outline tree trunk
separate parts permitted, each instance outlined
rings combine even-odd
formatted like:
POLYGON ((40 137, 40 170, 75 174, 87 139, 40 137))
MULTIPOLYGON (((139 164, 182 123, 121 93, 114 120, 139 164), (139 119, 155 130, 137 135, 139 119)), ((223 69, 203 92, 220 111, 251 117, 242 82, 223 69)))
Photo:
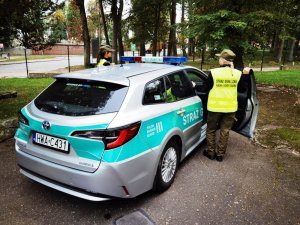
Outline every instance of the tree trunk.
MULTIPOLYGON (((185 57, 187 56, 185 42, 185 38, 182 31, 181 34, 181 44, 183 56, 185 57)), ((182 8, 181 21, 182 25, 185 21, 184 17, 185 7, 185 0, 182 0, 182 8)))
POLYGON ((80 0, 75 0, 76 5, 79 7, 81 20, 83 31, 84 49, 84 64, 85 68, 89 68, 90 66, 90 40, 88 28, 87 21, 84 4, 84 1, 80 0))
POLYGON ((194 38, 189 38, 188 56, 193 56, 194 50, 194 38))
POLYGON ((160 24, 160 18, 161 10, 160 3, 157 3, 156 7, 157 7, 156 13, 155 20, 154 35, 152 43, 152 55, 155 56, 157 55, 157 50, 158 36, 158 32, 160 24))
POLYGON ((243 47, 236 46, 232 46, 231 48, 232 50, 236 55, 236 56, 233 63, 234 63, 234 67, 239 69, 243 69, 244 68, 243 57, 244 51, 243 47))
POLYGON ((117 0, 112 0, 111 11, 113 23, 112 46, 115 50, 112 55, 112 61, 115 63, 117 63, 118 47, 117 45, 118 41, 118 14, 117 16, 118 11, 117 4, 117 0))
POLYGON ((140 44, 140 56, 145 56, 146 54, 145 43, 143 40, 140 44))
POLYGON ((105 40, 106 38, 106 44, 109 45, 110 45, 110 43, 108 35, 107 26, 104 12, 102 0, 99 0, 99 7, 102 19, 103 26, 104 30, 105 40))
POLYGON ((270 53, 274 53, 274 47, 275 49, 274 45, 275 47, 276 32, 275 32, 272 37, 271 45, 270 49, 270 53))
MULTIPOLYGON (((188 43, 188 56, 192 56, 194 51, 192 50, 194 50, 193 47, 194 38, 190 37, 189 36, 188 43)), ((194 13, 193 12, 192 1, 190 0, 188 0, 188 13, 189 21, 190 21, 192 16, 193 16, 194 13)))
POLYGON ((280 42, 277 30, 274 37, 273 51, 272 49, 273 55, 275 58, 278 54, 280 42))
POLYGON ((172 56, 177 56, 176 36, 176 28, 174 27, 176 22, 176 0, 172 0, 171 6, 170 21, 170 30, 169 37, 168 52, 168 56, 174 55, 172 56))
POLYGON ((115 52, 113 52, 113 61, 115 64, 118 63, 118 58, 117 60, 118 53, 119 51, 120 56, 123 55, 124 55, 124 49, 122 41, 121 28, 121 23, 123 7, 123 0, 120 0, 118 9, 118 0, 112 0, 111 11, 113 23, 113 47, 115 50, 115 52))
POLYGON ((284 43, 285 41, 281 39, 279 43, 280 43, 279 46, 277 57, 276 57, 278 62, 280 62, 278 63, 282 62, 283 51, 284 47, 284 43))
POLYGON ((289 51, 288 57, 288 61, 290 62, 294 61, 294 52, 296 41, 296 39, 294 38, 292 39, 291 40, 291 45, 289 51))
POLYGON ((123 4, 123 0, 120 0, 120 2, 119 7, 117 11, 118 11, 117 17, 118 23, 117 21, 118 27, 118 42, 119 52, 119 56, 124 56, 124 48, 122 38, 122 20, 123 4))

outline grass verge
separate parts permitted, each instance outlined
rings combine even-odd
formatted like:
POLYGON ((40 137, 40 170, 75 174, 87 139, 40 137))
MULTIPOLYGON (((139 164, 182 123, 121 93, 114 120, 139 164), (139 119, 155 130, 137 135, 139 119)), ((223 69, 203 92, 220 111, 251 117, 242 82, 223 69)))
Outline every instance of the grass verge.
POLYGON ((282 71, 278 70, 280 71, 260 72, 256 72, 255 75, 257 83, 273 85, 277 85, 289 87, 293 87, 299 90, 300 90, 300 70, 284 70, 282 71))
MULTIPOLYGON (((28 56, 27 59, 28 60, 33 60, 44 59, 48 59, 55 58, 55 56, 43 55, 30 55, 32 56, 28 56)), ((23 56, 19 56, 21 57, 11 57, 11 59, 1 60, 1 62, 10 62, 21 61, 25 61, 25 57, 23 56)))
POLYGON ((285 145, 287 144, 295 149, 299 152, 300 152, 300 129, 298 128, 289 128, 283 127, 285 128, 278 128, 270 130, 267 131, 262 139, 262 144, 266 145, 272 148, 281 147, 279 146, 285 145))
POLYGON ((22 78, 7 78, 5 79, 0 79, 0 91, 17 91, 17 98, 13 98, 5 99, 0 100, 0 119, 6 119, 12 117, 16 117, 19 110, 27 104, 34 98, 44 89, 55 80, 52 78, 38 78, 34 79, 22 78))

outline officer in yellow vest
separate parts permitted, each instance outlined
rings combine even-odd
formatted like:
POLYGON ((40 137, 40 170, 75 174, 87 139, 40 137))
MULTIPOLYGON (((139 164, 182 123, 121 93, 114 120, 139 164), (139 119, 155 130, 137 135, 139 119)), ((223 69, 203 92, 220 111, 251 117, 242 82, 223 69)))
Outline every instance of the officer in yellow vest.
POLYGON ((228 49, 224 49, 220 54, 216 54, 219 58, 220 68, 212 69, 210 74, 209 74, 206 86, 209 91, 208 97, 207 108, 208 112, 207 119, 207 142, 208 148, 203 154, 207 157, 212 160, 222 161, 226 151, 229 133, 234 123, 235 119, 235 114, 238 108, 238 102, 237 98, 238 92, 238 85, 242 75, 242 72, 238 70, 233 68, 233 61, 235 57, 235 53, 228 49), (220 128, 220 137, 218 143, 216 143, 216 132, 219 126, 220 128))
POLYGON ((109 45, 103 45, 101 46, 100 47, 97 59, 97 67, 105 66, 109 66, 110 64, 110 60, 112 56, 112 52, 116 50, 112 49, 109 45))

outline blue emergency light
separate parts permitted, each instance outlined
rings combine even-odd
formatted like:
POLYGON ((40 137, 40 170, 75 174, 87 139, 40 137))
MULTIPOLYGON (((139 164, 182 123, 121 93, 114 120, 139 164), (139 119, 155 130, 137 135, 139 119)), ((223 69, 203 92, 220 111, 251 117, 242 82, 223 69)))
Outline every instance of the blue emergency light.
POLYGON ((137 62, 142 63, 140 62, 159 63, 178 64, 181 64, 187 62, 187 58, 185 57, 157 57, 139 56, 121 56, 120 59, 121 62, 126 62, 133 63, 137 62))

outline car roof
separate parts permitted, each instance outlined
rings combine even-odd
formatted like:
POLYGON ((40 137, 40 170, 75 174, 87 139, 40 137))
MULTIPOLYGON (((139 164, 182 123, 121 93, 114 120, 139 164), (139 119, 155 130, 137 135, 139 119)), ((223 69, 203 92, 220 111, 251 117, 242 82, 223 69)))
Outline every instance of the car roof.
POLYGON ((179 69, 183 69, 183 66, 176 66, 167 64, 149 63, 131 63, 129 64, 122 64, 110 66, 101 66, 103 67, 89 69, 67 73, 60 75, 54 77, 57 78, 64 78, 79 79, 99 81, 114 83, 126 86, 129 86, 129 77, 136 76, 155 71, 168 70, 175 71, 179 69))

